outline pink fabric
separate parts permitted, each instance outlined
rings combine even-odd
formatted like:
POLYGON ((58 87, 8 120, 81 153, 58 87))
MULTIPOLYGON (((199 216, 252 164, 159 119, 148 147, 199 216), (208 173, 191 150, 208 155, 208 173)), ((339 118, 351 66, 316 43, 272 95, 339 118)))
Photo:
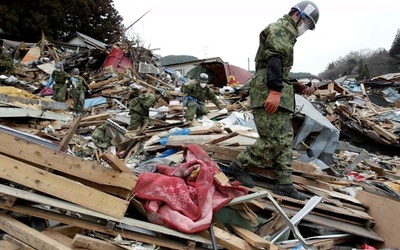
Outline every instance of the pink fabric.
POLYGON ((140 198, 143 206, 146 210, 148 220, 153 223, 166 226, 187 233, 195 233, 209 228, 212 219, 212 215, 234 198, 247 194, 248 192, 247 188, 236 186, 222 186, 214 179, 214 175, 221 171, 218 166, 207 154, 201 147, 195 144, 191 144, 186 147, 184 151, 184 157, 186 162, 175 168, 175 167, 160 165, 157 166, 158 173, 145 172, 140 174, 134 191, 135 197, 140 198))
POLYGON ((45 87, 40 91, 40 95, 44 96, 48 96, 53 95, 53 89, 49 87, 45 87))

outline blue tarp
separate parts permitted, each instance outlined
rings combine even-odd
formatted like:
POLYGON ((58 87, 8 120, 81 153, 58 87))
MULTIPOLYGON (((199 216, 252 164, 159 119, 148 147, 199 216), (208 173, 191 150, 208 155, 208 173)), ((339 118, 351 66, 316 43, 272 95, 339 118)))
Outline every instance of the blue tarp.
POLYGON ((163 67, 163 70, 167 73, 171 75, 175 74, 174 73, 174 70, 171 69, 166 67, 163 67))
POLYGON ((99 105, 104 104, 106 104, 107 100, 106 98, 102 97, 94 97, 96 98, 91 98, 85 99, 85 100, 84 108, 86 109, 90 107, 99 105))

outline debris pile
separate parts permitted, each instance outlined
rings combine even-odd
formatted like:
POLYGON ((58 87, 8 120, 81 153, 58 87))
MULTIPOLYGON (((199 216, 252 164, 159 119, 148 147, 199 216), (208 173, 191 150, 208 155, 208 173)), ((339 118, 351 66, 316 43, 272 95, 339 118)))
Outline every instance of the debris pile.
POLYGON ((201 119, 190 121, 184 119, 185 109, 178 86, 171 82, 151 51, 129 41, 108 47, 77 33, 91 43, 85 47, 68 44, 49 45, 44 39, 37 44, 23 44, 13 48, 19 51, 13 73, 0 76, 1 117, 0 136, 2 143, 0 147, 0 206, 3 212, 0 216, 0 228, 4 233, 0 245, 10 249, 132 249, 222 249, 292 249, 298 247, 309 249, 333 249, 341 247, 359 247, 394 248, 400 246, 396 233, 400 223, 396 223, 400 196, 399 168, 400 160, 395 154, 399 145, 398 74, 376 77, 367 82, 349 82, 344 78, 333 81, 318 81, 319 88, 309 97, 296 95, 297 110, 293 118, 295 159, 293 163, 293 181, 297 189, 307 194, 307 201, 301 201, 273 194, 274 172, 270 165, 249 169, 257 185, 253 188, 244 188, 231 177, 228 166, 245 147, 254 143, 258 136, 249 104, 246 85, 235 85, 232 91, 219 91, 228 86, 214 87, 214 91, 229 113, 220 113, 214 103, 206 103, 210 112, 201 119), (92 93, 85 95, 85 115, 77 116, 71 111, 72 100, 67 97, 65 102, 57 102, 40 93, 51 76, 55 61, 63 62, 66 72, 78 67, 89 84, 92 93), (134 130, 126 129, 130 123, 129 103, 135 96, 160 90, 163 95, 149 111, 148 122, 134 130), (382 153, 377 149, 388 148, 382 153))

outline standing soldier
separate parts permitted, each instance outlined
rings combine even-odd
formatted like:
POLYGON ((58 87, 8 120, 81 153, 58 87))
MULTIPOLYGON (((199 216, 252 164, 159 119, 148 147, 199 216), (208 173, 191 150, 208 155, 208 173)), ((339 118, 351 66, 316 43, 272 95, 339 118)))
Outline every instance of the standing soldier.
POLYGON ((144 127, 144 125, 148 120, 150 107, 154 106, 159 99, 162 95, 161 91, 156 90, 154 94, 152 93, 144 93, 134 98, 130 101, 129 107, 130 111, 129 113, 131 117, 130 120, 130 125, 126 128, 129 130, 134 130, 138 128, 140 126, 144 127))
MULTIPOLYGON (((293 132, 291 117, 295 107, 295 95, 296 87, 287 78, 293 62, 293 49, 298 37, 308 30, 314 30, 319 18, 319 9, 312 1, 301 1, 290 9, 289 13, 284 15, 277 21, 268 25, 259 35, 259 46, 255 57, 256 67, 256 72, 250 83, 250 103, 259 137, 254 144, 243 150, 230 165, 230 169, 236 177, 244 186, 253 187, 255 184, 248 172, 247 167, 265 166, 268 160, 272 160, 276 178, 276 182, 273 190, 275 194, 289 197, 300 200, 306 200, 306 195, 298 191, 294 186, 291 180, 293 156, 292 150, 293 132)), ((309 90, 300 87, 299 91, 303 93, 311 93, 314 89, 309 90)))
POLYGON ((71 73, 73 75, 70 79, 71 82, 69 90, 71 91, 73 99, 73 110, 77 115, 81 115, 82 114, 84 110, 84 106, 85 94, 87 91, 90 95, 90 90, 88 85, 83 77, 79 76, 79 70, 78 68, 74 68, 71 73))
POLYGON ((205 73, 201 73, 197 80, 188 83, 182 86, 182 91, 185 95, 183 102, 183 106, 188 107, 185 114, 185 118, 187 122, 192 122, 195 115, 199 118, 205 115, 209 112, 205 105, 205 100, 210 100, 216 105, 219 110, 221 114, 227 113, 227 110, 222 108, 217 97, 214 93, 212 89, 208 87, 208 75, 205 73))
POLYGON ((65 98, 68 84, 70 76, 65 72, 63 68, 63 64, 61 62, 57 62, 55 65, 55 69, 52 73, 48 82, 46 86, 50 88, 51 86, 53 89, 53 94, 52 99, 55 101, 61 102, 65 102, 65 98))

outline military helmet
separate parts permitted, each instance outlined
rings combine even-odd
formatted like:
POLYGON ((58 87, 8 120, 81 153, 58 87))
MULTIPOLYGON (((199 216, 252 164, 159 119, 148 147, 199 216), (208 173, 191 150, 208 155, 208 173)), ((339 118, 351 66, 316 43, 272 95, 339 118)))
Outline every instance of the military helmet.
POLYGON ((316 4, 311 1, 301 1, 291 8, 298 10, 300 13, 300 17, 303 18, 307 17, 311 19, 312 23, 311 27, 309 27, 310 30, 314 30, 319 18, 319 10, 316 4))
POLYGON ((58 69, 62 69, 63 65, 61 62, 57 62, 55 65, 55 68, 58 69))
POLYGON ((208 75, 205 73, 201 73, 198 78, 199 82, 202 82, 205 83, 203 82, 207 83, 208 81, 208 75))
POLYGON ((73 73, 71 74, 75 76, 79 75, 79 69, 78 68, 74 68, 71 73, 73 73))

